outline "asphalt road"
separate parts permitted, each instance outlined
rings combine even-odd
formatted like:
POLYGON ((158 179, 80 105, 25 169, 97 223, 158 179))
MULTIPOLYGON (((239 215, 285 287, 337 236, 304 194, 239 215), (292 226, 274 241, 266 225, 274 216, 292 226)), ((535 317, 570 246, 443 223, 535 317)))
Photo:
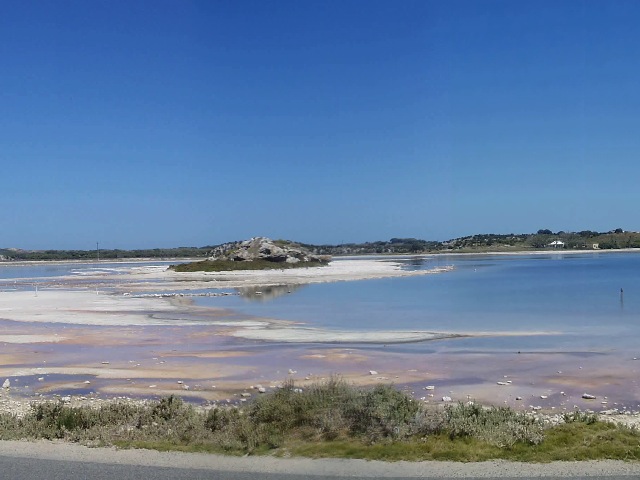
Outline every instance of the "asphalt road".
POLYGON ((277 480, 324 480, 340 478, 348 478, 352 480, 377 478, 412 480, 418 478, 456 479, 465 478, 502 479, 586 478, 614 480, 627 480, 631 478, 640 478, 640 463, 629 463, 609 461, 587 462, 559 462, 548 464, 523 464, 499 461, 476 463, 422 462, 398 462, 392 463, 356 460, 342 460, 280 459, 269 457, 230 457, 202 454, 165 453, 141 450, 119 450, 103 448, 92 449, 72 444, 45 442, 0 442, 0 479, 23 480, 39 479, 92 480, 128 480, 132 479, 179 480, 215 479, 224 480, 277 480))
MULTIPOLYGON (((0 460, 0 471, 3 478, 15 480, 50 479, 81 480, 126 480, 143 479, 166 480, 197 480, 201 479, 232 480, 253 480, 257 478, 267 480, 335 480, 336 476, 319 476, 303 474, 293 474, 273 473, 269 474, 252 472, 233 472, 185 468, 155 467, 147 466, 66 461, 62 460, 42 460, 30 458, 10 457, 2 456, 0 460)), ((508 478, 527 479, 562 478, 560 477, 530 477, 482 477, 489 479, 504 480, 508 478)), ((629 476, 597 476, 592 478, 612 480, 627 480, 635 477, 629 476)), ((347 476, 351 480, 369 480, 376 477, 366 476, 347 476)), ((416 477, 390 477, 405 480, 415 480, 416 477)), ((461 477, 435 477, 443 479, 452 479, 461 477)))

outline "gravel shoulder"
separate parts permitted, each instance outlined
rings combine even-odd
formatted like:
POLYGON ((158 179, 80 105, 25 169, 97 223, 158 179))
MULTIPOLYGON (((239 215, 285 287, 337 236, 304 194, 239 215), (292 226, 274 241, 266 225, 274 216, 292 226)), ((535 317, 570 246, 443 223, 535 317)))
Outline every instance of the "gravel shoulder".
POLYGON ((608 475, 640 476, 640 463, 630 463, 618 461, 557 462, 545 464, 529 464, 501 461, 473 463, 431 462, 400 462, 390 463, 375 461, 328 459, 281 459, 270 457, 231 457, 207 454, 171 453, 143 450, 120 450, 113 448, 90 448, 80 445, 46 441, 29 442, 21 441, 1 441, 0 446, 0 456, 113 464, 182 468, 198 470, 216 470, 236 472, 339 476, 355 476, 378 478, 407 477, 412 478, 436 478, 444 476, 452 478, 523 477, 569 477, 578 478, 608 475))

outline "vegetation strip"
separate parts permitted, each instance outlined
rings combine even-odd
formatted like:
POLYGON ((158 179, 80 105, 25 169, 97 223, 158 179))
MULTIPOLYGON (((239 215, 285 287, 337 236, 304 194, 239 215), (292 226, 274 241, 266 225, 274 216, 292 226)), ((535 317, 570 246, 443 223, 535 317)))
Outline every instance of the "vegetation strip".
POLYGON ((94 446, 108 445, 165 450, 236 454, 262 454, 394 460, 434 460, 477 461, 500 459, 535 462, 596 459, 640 460, 640 434, 636 429, 598 421, 595 415, 576 412, 564 415, 563 421, 558 424, 504 407, 485 407, 473 404, 451 404, 442 409, 427 406, 388 384, 366 389, 353 387, 338 377, 301 390, 291 382, 276 392, 264 394, 241 407, 219 406, 202 410, 184 402, 174 395, 154 402, 138 403, 115 401, 95 407, 71 407, 60 401, 35 402, 24 416, 6 413, 0 415, 0 439, 62 439, 94 446))
MULTIPOLYGON (((335 245, 317 245, 293 242, 288 240, 275 240, 274 243, 282 247, 291 246, 300 247, 316 255, 322 255, 413 254, 463 252, 524 252, 546 250, 613 250, 627 248, 640 248, 640 232, 630 232, 618 228, 605 232, 586 230, 577 232, 553 231, 546 229, 539 229, 536 233, 478 234, 443 241, 425 240, 413 238, 392 238, 387 241, 378 241, 359 243, 346 243, 335 245)), ((112 249, 80 250, 25 250, 17 248, 0 248, 0 261, 71 260, 92 261, 97 259, 110 260, 143 259, 206 258, 211 256, 221 248, 238 245, 242 242, 230 242, 220 245, 197 247, 164 248, 129 250, 112 249)))
POLYGON ((193 262, 184 264, 174 265, 169 267, 177 272, 217 272, 243 270, 260 270, 281 269, 302 268, 324 266, 328 264, 328 262, 313 261, 295 264, 282 262, 275 262, 264 260, 254 260, 245 262, 241 262, 225 260, 205 260, 203 261, 193 262))

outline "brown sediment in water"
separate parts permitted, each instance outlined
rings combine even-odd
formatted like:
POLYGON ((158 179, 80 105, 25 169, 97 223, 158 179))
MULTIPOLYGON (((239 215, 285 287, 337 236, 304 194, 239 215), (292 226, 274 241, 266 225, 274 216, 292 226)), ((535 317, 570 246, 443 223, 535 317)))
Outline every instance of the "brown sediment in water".
POLYGON ((533 406, 560 411, 573 409, 575 405, 586 408, 620 405, 635 409, 638 402, 636 362, 628 360, 627 368, 614 370, 610 366, 623 361, 617 354, 598 355, 589 352, 584 356, 567 353, 482 353, 457 350, 454 354, 437 348, 425 353, 391 352, 382 347, 372 348, 301 345, 289 345, 247 342, 209 334, 205 327, 138 327, 124 329, 92 326, 65 329, 66 341, 49 344, 4 344, 10 351, 1 356, 0 378, 21 379, 21 386, 31 377, 30 389, 23 393, 46 394, 89 390, 103 396, 155 397, 170 394, 182 395, 193 401, 239 400, 242 392, 258 393, 250 387, 260 385, 271 391, 291 378, 301 387, 337 374, 352 384, 365 386, 391 382, 429 403, 442 403, 442 397, 451 397, 454 402, 472 400, 494 404, 507 404, 516 408, 529 409, 533 406), (580 398, 585 392, 597 395, 595 402, 580 398), (89 378, 90 385, 83 384, 89 378))
POLYGON ((165 352, 161 354, 161 358, 175 358, 186 357, 202 359, 226 359, 240 357, 248 357, 252 355, 251 352, 245 351, 218 351, 216 352, 165 352))
POLYGON ((337 349, 327 349, 321 352, 312 350, 308 353, 301 356, 302 359, 317 360, 328 363, 353 362, 360 363, 369 362, 372 360, 371 356, 360 353, 356 353, 351 349, 337 349))

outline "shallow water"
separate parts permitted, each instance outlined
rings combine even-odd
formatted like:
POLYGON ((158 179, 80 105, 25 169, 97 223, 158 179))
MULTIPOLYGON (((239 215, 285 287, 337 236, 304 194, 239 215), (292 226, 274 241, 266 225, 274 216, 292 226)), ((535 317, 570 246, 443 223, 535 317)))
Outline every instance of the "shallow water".
POLYGON ((100 261, 102 262, 70 262, 48 263, 44 262, 15 264, 7 263, 0 263, 0 280, 5 280, 17 278, 35 278, 33 279, 61 276, 81 275, 91 273, 125 274, 129 273, 130 269, 149 266, 160 266, 164 265, 168 266, 176 261, 123 262, 100 261))
MULTIPOLYGON (((640 254, 634 253, 564 254, 503 256, 499 255, 425 257, 421 259, 403 260, 406 269, 421 269, 441 265, 455 265, 455 271, 441 274, 401 278, 315 284, 276 297, 250 296, 196 299, 196 304, 228 308, 250 315, 300 322, 313 327, 353 330, 419 330, 457 332, 544 331, 555 332, 560 335, 527 338, 525 348, 543 343, 550 348, 572 346, 578 341, 582 346, 608 344, 614 341, 629 346, 637 341, 640 330, 640 254)), ((485 343, 488 347, 513 343, 509 338, 498 339, 474 339, 475 344, 485 343)))
MULTIPOLYGON (((510 337, 458 340, 457 345, 470 344, 484 349, 517 347, 521 349, 540 348, 567 350, 572 344, 581 348, 633 347, 640 334, 640 253, 619 253, 504 255, 446 255, 388 259, 401 262, 405 269, 426 269, 451 264, 456 270, 447 273, 412 277, 262 288, 258 295, 255 289, 241 289, 238 296, 218 297, 194 297, 194 304, 228 309, 233 317, 252 316, 292 321, 312 327, 363 331, 412 330, 453 332, 518 332, 547 331, 555 335, 528 337, 520 337, 516 343, 510 337)), ((0 264, 0 289, 33 288, 33 284, 16 282, 11 279, 29 279, 36 283, 62 277, 76 277, 80 283, 87 274, 99 272, 110 274, 127 273, 136 268, 154 266, 163 267, 171 262, 110 262, 10 265, 0 264)))
MULTIPOLYGON (((426 385, 436 385, 435 402, 445 394, 457 400, 471 397, 526 408, 530 404, 568 408, 593 405, 580 399, 584 391, 598 395, 598 402, 607 395, 609 404, 640 408, 638 345, 640 334, 640 253, 595 253, 582 255, 446 256, 401 259, 405 269, 420 269, 454 264, 453 272, 414 277, 265 288, 239 290, 239 296, 217 297, 194 297, 195 304, 227 309, 210 313, 184 311, 174 326, 125 328, 1 322, 7 333, 49 334, 56 331, 71 339, 63 343, 31 345, 2 344, 7 372, 35 366, 98 366, 107 358, 113 367, 131 369, 132 382, 86 375, 46 375, 42 383, 33 375, 23 375, 15 390, 29 394, 41 388, 60 394, 117 390, 135 382, 146 388, 126 395, 154 396, 149 385, 163 380, 138 376, 138 364, 163 374, 166 364, 158 365, 160 356, 177 371, 173 386, 178 379, 207 385, 206 395, 214 395, 213 385, 236 381, 238 385, 271 384, 289 377, 289 368, 300 372, 298 378, 311 375, 315 378, 338 372, 350 373, 364 381, 377 381, 368 371, 379 370, 384 379, 412 388, 420 398, 426 385), (516 336, 467 337, 405 344, 296 344, 245 340, 227 336, 211 321, 242 319, 248 315, 299 322, 312 327, 352 330, 396 330, 522 332, 516 336), (208 377, 191 381, 189 372, 205 368, 208 377), (179 326, 182 318, 202 320, 200 326, 179 326), (207 357, 210 352, 232 353, 242 351, 242 355, 207 357), (525 336, 531 330, 555 332, 551 335, 525 336), (506 376, 514 383, 508 387, 496 386, 506 376), (517 403, 517 394, 529 400, 517 403), (549 397, 542 403, 541 393, 549 397)), ((13 278, 31 278, 38 282, 55 282, 56 276, 81 278, 95 268, 130 270, 134 267, 160 265, 160 263, 72 264, 0 267, 0 286, 9 289, 13 278)))
MULTIPOLYGON (((73 278, 73 286, 95 286, 96 277, 100 279, 100 283, 104 286, 127 283, 130 279, 126 277, 137 269, 148 267, 166 268, 174 262, 168 261, 134 262, 120 262, 102 261, 100 262, 65 262, 48 263, 44 262, 16 264, 6 263, 0 263, 0 291, 25 290, 33 290, 37 285, 42 286, 57 282, 58 277, 73 278), (123 276, 117 280, 100 278, 103 276, 123 276)), ((149 284, 155 280, 147 280, 149 284)))

